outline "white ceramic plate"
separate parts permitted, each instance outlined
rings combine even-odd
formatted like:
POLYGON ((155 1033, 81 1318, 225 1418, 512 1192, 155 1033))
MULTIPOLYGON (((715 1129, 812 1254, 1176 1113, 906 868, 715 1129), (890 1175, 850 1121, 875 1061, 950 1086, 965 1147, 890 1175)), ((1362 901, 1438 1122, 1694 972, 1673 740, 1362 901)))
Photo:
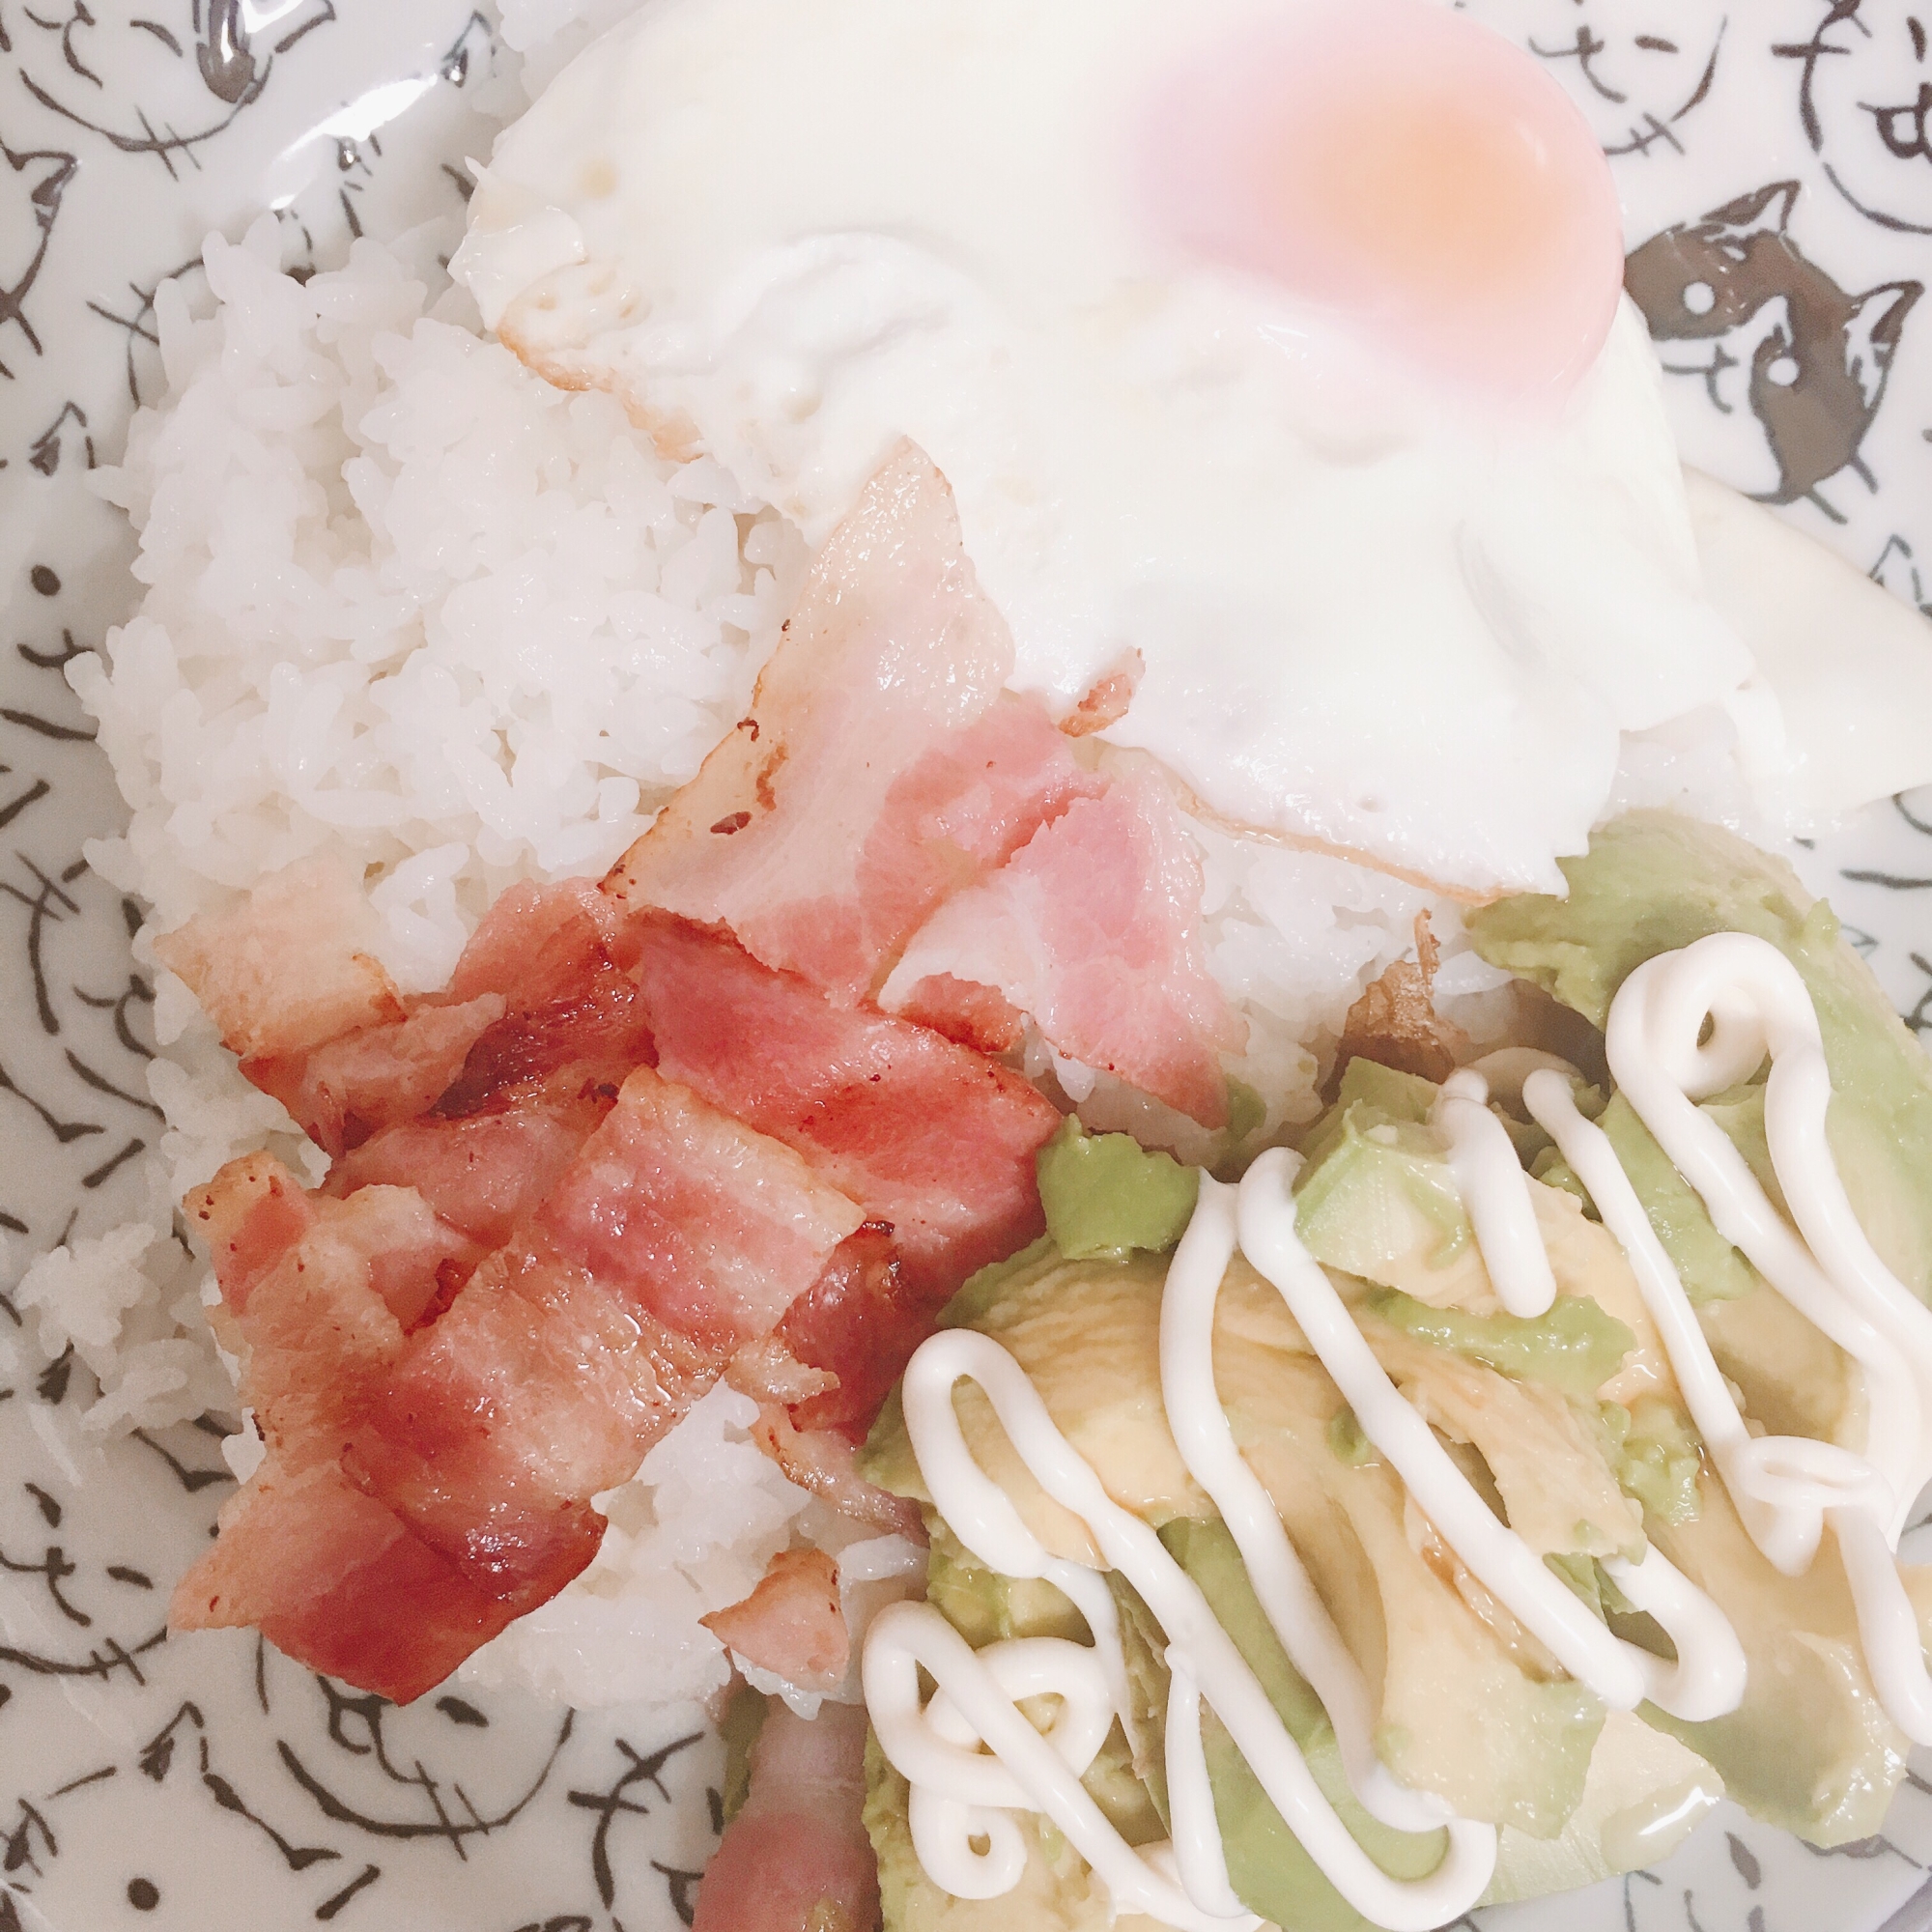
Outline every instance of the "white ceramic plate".
MULTIPOLYGON (((131 541, 121 519, 87 494, 87 468, 117 453, 132 405, 158 392, 152 303, 156 281, 195 260, 203 235, 275 206, 298 258, 326 264, 360 230, 383 234, 459 204, 464 156, 482 151, 508 90, 491 18, 460 0, 0 0, 0 1218, 10 1283, 34 1252, 114 1224, 143 1194, 140 1156, 160 1126, 145 1087, 148 991, 128 952, 133 909, 83 865, 82 842, 118 825, 114 789, 60 668, 132 608, 131 541)), ((78 1427, 80 1369, 41 1357, 10 1302, 0 1297, 0 1932, 149 1925, 246 1932, 329 1923, 380 1932, 676 1932, 715 1835, 718 1746, 699 1730, 632 1712, 575 1716, 511 1696, 440 1695, 402 1711, 315 1679, 240 1633, 165 1643, 164 1600, 230 1487, 212 1424, 100 1444, 78 1427)), ((1633 244, 1653 243, 1653 308, 1686 453, 1725 479, 1784 502, 1787 514, 1915 603, 1932 592, 1932 303, 1918 309, 1932 246, 1932 54, 1907 0, 1468 0, 1565 78, 1616 159, 1633 244), (1713 248, 1748 262, 1749 314, 1715 326, 1692 286, 1713 248)), ((1580 1894, 1478 1918, 1519 1932, 1923 1932, 1932 1925, 1932 1783, 1903 1790, 1883 1837, 1824 1856, 1727 1810, 1662 1868, 1580 1894)), ((1932 799, 1897 801, 1793 858, 1839 909, 1913 1024, 1932 1028, 1932 799)))

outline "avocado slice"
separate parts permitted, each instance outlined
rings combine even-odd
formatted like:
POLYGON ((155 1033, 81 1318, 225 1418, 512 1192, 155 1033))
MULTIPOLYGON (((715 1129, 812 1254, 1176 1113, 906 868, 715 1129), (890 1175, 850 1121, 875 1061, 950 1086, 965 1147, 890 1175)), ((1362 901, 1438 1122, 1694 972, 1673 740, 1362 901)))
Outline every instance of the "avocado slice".
POLYGON ((1428 1123, 1438 1089, 1426 1081, 1357 1060, 1348 1066, 1337 1101, 1310 1134, 1296 1189, 1296 1227, 1303 1243, 1323 1266, 1393 1293, 1370 1298, 1370 1307, 1386 1323, 1520 1378, 1544 1381, 1574 1395, 1621 1399, 1667 1380, 1661 1343, 1631 1270, 1613 1237, 1586 1213, 1578 1193, 1532 1179, 1529 1196, 1562 1297, 1545 1316, 1526 1321, 1504 1313, 1475 1242, 1441 1140, 1428 1123))
POLYGON ((1540 1381, 1571 1396, 1588 1397, 1616 1374, 1636 1346, 1633 1331, 1587 1295, 1562 1295, 1541 1317, 1525 1318, 1503 1313, 1481 1315, 1458 1308, 1436 1308, 1392 1289, 1370 1291, 1362 1305, 1378 1320, 1420 1342, 1450 1350, 1516 1379, 1540 1381))
MULTIPOLYGON (((1920 1295, 1932 1294, 1932 1060, 1892 1010, 1872 972, 1843 938, 1829 904, 1810 897, 1789 867, 1723 830, 1661 810, 1631 813, 1593 833, 1587 855, 1559 861, 1570 890, 1565 899, 1531 894, 1505 899, 1468 915, 1468 928, 1482 957, 1534 981, 1601 1029, 1622 981, 1643 961, 1718 931, 1748 932, 1777 947, 1796 967, 1816 1008, 1835 1096, 1827 1122, 1831 1144, 1857 1216, 1887 1264, 1920 1295)), ((1692 1266, 1698 1296, 1725 1293, 1725 1270, 1692 1266)), ((1748 1120, 1723 1120, 1721 1095, 1717 1116, 1749 1155, 1748 1120)))
POLYGON ((1076 1115, 1068 1117, 1036 1158, 1037 1182, 1051 1240, 1066 1259, 1122 1258, 1133 1250, 1159 1252, 1173 1248, 1183 1236, 1199 1196, 1199 1170, 1181 1166, 1167 1152, 1145 1151, 1126 1133, 1088 1135, 1076 1115))
MULTIPOLYGON (((1553 1835, 1580 1798, 1603 1708, 1585 1689, 1520 1661, 1508 1630, 1499 1634, 1412 1544, 1403 1485, 1378 1462, 1351 1467, 1335 1458, 1329 1433, 1344 1405, 1275 1290, 1237 1256, 1223 1286, 1216 1315, 1216 1376, 1230 1423, 1380 1699, 1382 1755, 1409 1781, 1438 1792, 1462 1812, 1553 1835)), ((1158 1528, 1179 1519, 1212 1519, 1212 1505, 1187 1473, 1167 1427, 1159 1388, 1158 1317, 1166 1262, 1155 1256, 1076 1263, 1040 1254, 973 1302, 972 1325, 997 1337, 1022 1364, 1062 1431, 1098 1471, 1113 1498, 1158 1528)), ((1048 1548, 1082 1561, 1099 1560, 1084 1527, 1045 1497, 1011 1450, 983 1398, 967 1386, 954 1397, 968 1444, 1048 1548)), ((883 1410, 863 1458, 870 1479, 927 1503, 895 1402, 883 1410)), ((1581 1516, 1596 1525, 1587 1547, 1625 1548, 1637 1540, 1634 1524, 1607 1520, 1621 1502, 1591 1439, 1600 1484, 1583 1506, 1567 1503, 1548 1533, 1567 1549, 1581 1516)), ((1396 1337, 1469 1384, 1467 1408, 1478 1410, 1504 1379, 1473 1363, 1396 1337)))
MULTIPOLYGON (((1202 1590, 1301 1750, 1316 1781, 1356 1841, 1382 1869, 1399 1879, 1420 1878, 1435 1867, 1447 1848, 1447 1833, 1409 1834, 1390 1830, 1364 1811, 1348 1787, 1334 1732, 1319 1700, 1283 1651, 1256 1596, 1237 1548, 1224 1522, 1179 1520, 1162 1530, 1162 1541, 1202 1590)), ((1308 1932, 1373 1932, 1369 1922, 1340 1894, 1288 1828, 1210 1706, 1203 1711, 1203 1744, 1232 1886, 1244 1904, 1274 1924, 1308 1932)))
POLYGON ((1720 1483, 1706 1475, 1697 1521, 1679 1525, 1652 1524, 1654 1538, 1672 1562, 1719 1605, 1745 1647, 1749 1668, 1745 1700, 1735 1713, 1707 1722, 1687 1724, 1646 1705, 1647 1721, 1682 1740, 1720 1772, 1732 1797, 1754 1815, 1826 1848, 1878 1833, 1905 1767, 1906 1741, 1878 1704, 1867 1674, 1850 1593, 1833 1541, 1828 1536, 1807 1575, 1795 1578, 1779 1576, 1752 1544, 1720 1483))

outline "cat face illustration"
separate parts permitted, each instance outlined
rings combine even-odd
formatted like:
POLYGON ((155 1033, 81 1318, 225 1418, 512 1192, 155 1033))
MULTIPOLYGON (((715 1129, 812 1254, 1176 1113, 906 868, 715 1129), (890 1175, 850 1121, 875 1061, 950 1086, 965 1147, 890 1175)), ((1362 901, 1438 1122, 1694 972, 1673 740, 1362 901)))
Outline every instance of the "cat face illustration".
POLYGON ((1773 185, 1648 240, 1627 259, 1625 285, 1643 312, 1667 373, 1703 385, 1708 407, 1679 425, 1686 460, 1767 501, 1786 504, 1809 497, 1830 516, 1839 516, 1819 487, 1846 469, 1872 485, 1859 451, 1883 397, 1905 320, 1924 290, 1920 282, 1889 283, 1853 296, 1804 256, 1785 232, 1799 185, 1787 182, 1773 185))
MULTIPOLYGON (((49 248, 66 188, 78 166, 73 155, 56 152, 13 153, 0 143, 0 331, 12 325, 34 355, 42 354, 42 342, 28 315, 27 300, 49 248)), ((0 378, 11 378, 12 371, 0 360, 0 378)))
POLYGON ((261 95, 276 57, 335 16, 334 0, 66 0, 66 6, 26 11, 18 43, 22 83, 43 104, 73 125, 104 137, 123 154, 153 154, 172 170, 261 95))
POLYGON ((1725 12, 1704 0, 1679 0, 1643 9, 1586 4, 1586 0, 1473 0, 1468 11, 1524 45, 1556 74, 1587 118, 1601 145, 1613 156, 1661 150, 1681 151, 1686 137, 1683 125, 1708 98, 1715 83, 1726 27, 1725 12))
POLYGON ((1833 186, 1859 213, 1893 231, 1932 235, 1932 8, 1923 0, 1825 0, 1821 17, 1809 41, 1778 45, 1774 51, 1801 67, 1800 106, 1804 132, 1833 186))

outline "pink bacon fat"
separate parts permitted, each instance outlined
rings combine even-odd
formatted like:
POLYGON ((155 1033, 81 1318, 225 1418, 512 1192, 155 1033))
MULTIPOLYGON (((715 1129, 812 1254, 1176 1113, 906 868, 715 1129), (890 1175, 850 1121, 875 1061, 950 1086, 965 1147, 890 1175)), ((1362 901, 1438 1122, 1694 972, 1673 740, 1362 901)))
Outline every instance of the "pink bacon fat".
POLYGON ((404 1018, 404 1004, 392 980, 375 956, 380 925, 355 876, 342 862, 318 856, 262 879, 243 902, 225 913, 203 916, 155 941, 156 955, 190 986, 228 1044, 242 1060, 289 1058, 352 1032, 404 1018))
POLYGON ((780 1551, 749 1598, 699 1620, 733 1652, 757 1668, 774 1672, 802 1690, 825 1692, 838 1689, 845 1677, 850 1659, 850 1637, 840 1603, 837 1563, 817 1548, 780 1551))
MULTIPOLYGON (((528 1609, 552 1595, 593 1557, 603 1529, 588 1497, 628 1478, 648 1446, 716 1377, 742 1339, 767 1330, 814 1281, 862 1215, 792 1152, 639 1067, 560 1180, 537 1224, 473 1272, 446 1310, 411 1335, 379 1290, 374 1260, 414 1240, 428 1307, 443 1251, 463 1241, 410 1190, 365 1187, 342 1201, 299 1197, 262 1156, 236 1165, 206 1191, 204 1226, 215 1236, 229 1320, 246 1350, 243 1390, 261 1406, 274 1493, 310 1467, 331 1468, 491 1602, 528 1609)), ((249 1547, 268 1562, 280 1541, 283 1505, 242 1511, 181 1588, 179 1602, 199 1626, 274 1597, 273 1578, 251 1568, 249 1547)), ((366 1539, 379 1519, 336 1500, 321 1519, 366 1539)), ((345 1548, 336 1598, 362 1573, 345 1548)), ((440 1637, 424 1653, 440 1662, 447 1647, 440 1637)), ((462 1607, 462 1630, 481 1628, 462 1607)))
POLYGON ((970 1035, 991 993, 1002 1009, 1030 1013, 1051 1045, 1067 1057, 1117 1075, 1213 1129, 1226 1124, 1229 1099, 1218 1053, 1241 1049, 1247 1033, 1208 970, 1198 925, 1203 872, 1166 787, 1152 772, 1137 771, 1110 782, 1102 796, 1075 801, 998 871, 949 899, 914 937, 881 994, 882 1005, 970 1035))
POLYGON ((876 1861, 864 1825, 866 1714, 862 1707, 827 1703, 810 1723, 774 1700, 751 1753, 751 1785, 744 1806, 728 1826, 700 1886, 693 1932, 799 1932, 810 1926, 828 1932, 864 1932, 879 1922, 880 1903, 876 1861))
POLYGON ((1067 803, 1099 790, 1037 700, 1001 692, 1014 665, 1011 639, 964 554, 950 488, 923 453, 907 443, 886 463, 816 561, 780 644, 761 674, 752 709, 611 874, 605 889, 623 905, 658 907, 729 929, 759 962, 794 972, 842 1005, 868 999, 909 935, 947 895, 1003 862, 1067 803))
POLYGON ((912 1291, 935 1308, 976 1268, 1011 1253, 1044 1231, 1033 1157, 1060 1124, 1057 1109, 1017 1074, 930 1030, 867 1009, 834 1008, 800 977, 765 970, 728 937, 662 914, 637 921, 638 973, 653 1026, 661 1071, 792 1148, 879 1221, 889 1223, 912 1291))

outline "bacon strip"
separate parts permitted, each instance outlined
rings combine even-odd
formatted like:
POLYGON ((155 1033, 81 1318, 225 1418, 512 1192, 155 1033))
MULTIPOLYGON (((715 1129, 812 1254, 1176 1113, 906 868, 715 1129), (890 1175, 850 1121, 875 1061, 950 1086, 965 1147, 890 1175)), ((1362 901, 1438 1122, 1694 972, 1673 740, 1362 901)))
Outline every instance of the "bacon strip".
POLYGON ((876 1861, 864 1826, 866 1715, 862 1707, 827 1704, 810 1723, 774 1701, 751 1754, 751 1784, 746 1803, 724 1835, 699 1887, 693 1932, 868 1932, 880 1922, 880 1901, 876 1861))
POLYGON ((919 1009, 931 1021, 948 1000, 947 980, 991 987, 1011 1007, 1031 1015, 1048 1040, 1065 1056, 1109 1071, 1212 1128, 1226 1124, 1229 1099, 1218 1053, 1241 1048, 1246 1034, 1208 969, 1200 939, 1201 869, 1167 790, 1151 774, 1136 772, 1112 781, 1103 797, 1076 801, 996 874, 950 898, 914 937, 880 995, 887 1010, 919 1009))
MULTIPOLYGON (((640 1066, 562 1173, 526 1232, 489 1257, 435 1319, 406 1334, 437 1299, 444 1262, 473 1267, 474 1250, 412 1190, 368 1185, 340 1198, 307 1197, 266 1156, 239 1163, 188 1206, 215 1248, 230 1320, 247 1350, 243 1389, 261 1416, 272 1467, 183 1590, 184 1626, 254 1621, 301 1661, 331 1669, 369 1651, 376 1613, 356 1593, 393 1586, 425 1616, 420 1669, 443 1673, 492 1630, 553 1595, 593 1558, 605 1527, 589 1498, 630 1477, 646 1449, 717 1377, 733 1348, 773 1328, 861 1222, 861 1211, 791 1151, 640 1066), (309 1559, 338 1629, 288 1601, 273 1572, 293 1521, 338 1544, 309 1559)), ((393 1687, 407 1662, 392 1644, 368 1665, 393 1687)))
POLYGON ((657 1044, 660 1069, 727 1113, 793 1148, 874 1220, 891 1224, 909 1289, 933 1308, 979 1267, 1012 1253, 1043 1231, 1033 1159, 1061 1120, 1052 1104, 1017 1075, 926 1029, 869 1010, 835 1009, 805 980, 762 967, 727 936, 660 913, 637 919, 638 971, 657 1044))
POLYGON ((548 1200, 537 1218, 559 1252, 664 1325, 690 1338, 722 1360, 742 1344, 769 1332, 820 1275, 832 1252, 862 1223, 862 1211, 789 1149, 756 1133, 644 1066, 628 1078, 616 1106, 548 1200))
POLYGON ((401 1020, 354 1032, 296 1055, 251 1057, 244 1065, 248 1079, 282 1101, 298 1125, 333 1158, 363 1143, 376 1131, 424 1113, 460 1074, 473 1046, 504 1014, 504 1001, 499 994, 488 993, 462 1005, 421 1007, 401 1020))
POLYGON ((459 1295, 447 1314, 412 1341, 351 1443, 344 1466, 361 1486, 395 1509, 427 1543, 497 1589, 542 1601, 591 1559, 603 1527, 588 1499, 630 1477, 649 1444, 716 1378, 735 1347, 769 1330, 820 1274, 834 1249, 859 1225, 860 1211, 790 1152, 640 1066, 628 1078, 618 1103, 559 1181, 525 1240, 502 1249, 459 1295))
POLYGON ((226 913, 204 915, 155 941, 156 955, 189 985, 232 1050, 242 1058, 283 1059, 351 1032, 403 1018, 403 1001, 374 953, 381 927, 356 879, 339 859, 321 857, 298 863, 262 880, 242 902, 226 913))
POLYGON ((617 1087, 598 1078, 606 1069, 565 1065, 548 1079, 496 1094, 488 1110, 455 1119, 433 1115, 387 1128, 335 1163, 326 1184, 330 1195, 346 1196, 372 1184, 408 1184, 416 1188, 440 1215, 484 1248, 500 1247, 551 1193, 616 1099, 617 1087))
POLYGON ((907 444, 877 473, 815 563, 781 643, 761 674, 751 711, 609 876, 604 890, 627 908, 662 907, 704 923, 724 923, 761 963, 797 973, 843 1005, 867 998, 906 938, 948 892, 1000 862, 1065 803, 1094 787, 1036 701, 1000 696, 1014 660, 1010 637, 964 554, 950 488, 923 453, 907 444))
POLYGON ((787 1411, 798 1430, 833 1430, 856 1444, 862 1442, 912 1353, 932 1330, 929 1306, 911 1292, 888 1227, 870 1222, 840 1245, 810 1291, 791 1305, 772 1338, 803 1372, 828 1377, 831 1384, 787 1401, 787 1411))
POLYGON ((834 1690, 845 1680, 850 1655, 850 1636, 840 1604, 837 1563, 821 1549, 805 1548, 779 1552, 748 1599, 699 1619, 727 1648, 757 1668, 772 1671, 801 1690, 834 1690))
POLYGON ((527 1608, 547 1600, 593 1560, 605 1527, 588 1498, 631 1477, 648 1445, 673 1424, 707 1382, 702 1357, 645 1328, 586 1274, 535 1244, 493 1256, 439 1321, 412 1339, 347 1445, 341 1463, 349 1479, 391 1509, 415 1535, 491 1594, 527 1608))
POLYGON ((220 1512, 220 1538, 180 1581, 169 1604, 171 1631, 252 1627, 286 1654, 313 1668, 402 1704, 433 1688, 521 1612, 519 1605, 496 1599, 411 1533, 392 1512, 347 1482, 332 1464, 317 1464, 290 1478, 270 1459, 220 1512))
POLYGON ((436 1216, 413 1189, 370 1188, 345 1202, 306 1197, 273 1157, 259 1153, 229 1164, 208 1186, 187 1197, 186 1211, 213 1239, 224 1339, 243 1359, 244 1385, 265 1438, 288 1473, 334 1457, 359 1418, 370 1390, 403 1352, 406 1332, 438 1301, 453 1268, 467 1274, 477 1257, 470 1243, 436 1216))

